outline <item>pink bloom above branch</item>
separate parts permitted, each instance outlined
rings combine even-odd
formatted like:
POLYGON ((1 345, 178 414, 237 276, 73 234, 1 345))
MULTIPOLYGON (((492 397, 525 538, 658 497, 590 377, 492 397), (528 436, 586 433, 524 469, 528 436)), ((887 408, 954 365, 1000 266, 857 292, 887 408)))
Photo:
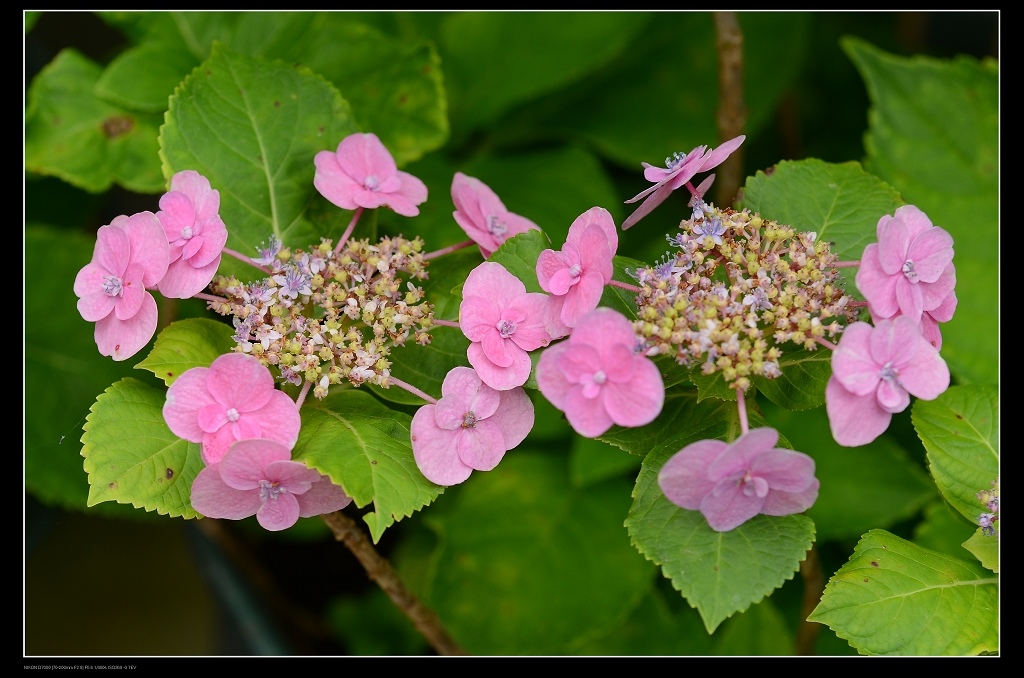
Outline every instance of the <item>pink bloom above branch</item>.
POLYGON ((340 510, 353 501, 340 486, 334 485, 329 478, 297 461, 292 461, 290 448, 274 441, 263 439, 245 439, 233 443, 220 461, 203 469, 197 476, 191 488, 191 503, 194 509, 206 517, 238 520, 255 515, 260 525, 268 530, 279 531, 295 525, 299 517, 311 517, 340 510))
POLYGON ((497 390, 507 390, 523 385, 529 377, 532 365, 528 352, 548 345, 551 339, 544 322, 545 294, 527 292, 524 284, 501 265, 494 262, 483 262, 470 273, 464 285, 459 324, 464 334, 472 342, 467 351, 468 360, 485 384, 497 390))
POLYGON ((298 408, 288 395, 276 389, 270 371, 255 358, 241 353, 230 353, 214 359, 209 368, 197 367, 186 371, 169 387, 163 411, 164 419, 174 434, 191 442, 202 443, 202 458, 209 466, 220 461, 232 443, 238 440, 257 438, 270 439, 291 449, 296 442, 301 423, 298 408))
POLYGON ((534 406, 522 388, 498 391, 486 385, 474 370, 462 366, 451 369, 442 385, 442 398, 435 404, 424 405, 414 415, 411 425, 413 454, 418 467, 427 479, 439 485, 449 486, 465 481, 474 470, 489 471, 499 463, 506 452, 520 444, 532 429, 534 421, 534 406))
POLYGON ((555 339, 566 336, 585 314, 595 309, 600 301, 604 288, 613 278, 613 257, 617 249, 618 239, 612 215, 605 208, 594 207, 576 218, 570 228, 565 243, 560 251, 545 249, 538 257, 536 270, 540 287, 548 293, 546 314, 549 331, 555 339))
MULTIPOLYGON (((672 192, 688 183, 696 174, 707 171, 721 164, 744 142, 745 136, 741 135, 723 143, 716 149, 708 150, 706 146, 698 146, 687 154, 677 153, 666 159, 666 167, 662 168, 643 163, 645 179, 655 183, 626 202, 628 204, 646 198, 642 204, 622 223, 622 230, 628 229, 665 200, 672 192)), ((702 195, 710 187, 710 183, 702 183, 699 189, 702 195)))
POLYGON ((357 133, 348 136, 339 145, 336 152, 324 151, 317 153, 314 159, 316 170, 314 177, 314 186, 325 198, 342 209, 351 210, 362 208, 372 209, 384 206, 403 216, 413 217, 419 214, 418 206, 427 199, 428 192, 424 182, 409 173, 398 170, 393 158, 376 135, 371 133, 357 133))
POLYGON ((204 289, 210 283, 217 271, 228 236, 226 228, 219 215, 220 198, 218 190, 212 189, 208 180, 194 170, 177 172, 172 178, 170 190, 161 197, 159 203, 161 210, 156 214, 165 232, 170 248, 170 264, 164 277, 159 283, 158 289, 164 296, 174 298, 190 298, 204 289))
POLYGON ((155 287, 167 271, 169 260, 169 246, 160 222, 152 212, 141 212, 131 216, 118 216, 109 224, 99 228, 92 261, 80 270, 74 283, 74 292, 79 298, 77 305, 83 319, 96 323, 94 336, 100 353, 119 361, 129 358, 142 349, 155 334, 159 314, 155 298, 145 289, 155 287))
POLYGON ((909 404, 911 395, 927 400, 935 399, 949 387, 950 375, 946 364, 932 344, 920 333, 915 322, 908 317, 903 316, 890 320, 881 320, 874 326, 861 322, 853 323, 847 327, 832 356, 833 374, 826 387, 826 408, 833 437, 842 446, 859 446, 872 442, 888 428, 893 413, 902 412, 909 404))
POLYGON ((952 262, 954 254, 952 237, 943 229, 934 226, 923 211, 912 205, 904 205, 896 210, 894 216, 884 215, 876 226, 878 241, 866 247, 855 278, 856 285, 869 304, 873 317, 892 318, 898 315, 908 316, 916 323, 920 322, 922 313, 935 310, 945 302, 955 287, 955 270, 952 262))
POLYGON ((491 188, 478 179, 458 172, 454 175, 451 190, 451 196, 456 209, 453 215, 456 222, 479 247, 482 255, 487 258, 509 238, 529 230, 539 230, 538 226, 530 220, 508 211, 500 199, 491 188))
POLYGON ((659 472, 658 483, 667 499, 684 509, 701 511, 712 529, 719 532, 732 530, 759 514, 780 516, 803 512, 812 506, 817 499, 820 483, 815 477, 815 464, 812 458, 805 454, 775 447, 779 433, 771 427, 749 430, 731 443, 715 440, 702 440, 686 446, 667 461, 659 472))
POLYGON ((577 433, 592 438, 603 434, 614 424, 627 427, 643 426, 654 420, 661 411, 664 401, 664 385, 660 372, 650 359, 633 351, 637 343, 632 325, 621 313, 607 308, 598 308, 584 316, 566 340, 544 350, 537 367, 537 382, 542 394, 557 408, 565 413, 570 424, 577 433))

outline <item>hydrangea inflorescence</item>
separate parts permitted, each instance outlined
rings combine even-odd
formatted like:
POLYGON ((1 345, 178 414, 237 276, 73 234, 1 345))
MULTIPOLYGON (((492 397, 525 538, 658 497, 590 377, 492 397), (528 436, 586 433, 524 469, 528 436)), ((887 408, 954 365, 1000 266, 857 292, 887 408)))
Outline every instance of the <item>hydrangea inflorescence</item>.
POLYGON ((642 291, 637 297, 638 313, 635 329, 650 354, 668 354, 684 365, 700 364, 703 374, 721 372, 731 389, 749 389, 753 375, 774 378, 781 374, 779 359, 786 341, 813 351, 819 338, 835 338, 857 315, 838 281, 837 259, 826 242, 818 240, 813 232, 797 233, 793 228, 745 211, 718 208, 695 196, 692 218, 680 222, 680 233, 667 238, 677 249, 655 265, 634 272, 642 291))

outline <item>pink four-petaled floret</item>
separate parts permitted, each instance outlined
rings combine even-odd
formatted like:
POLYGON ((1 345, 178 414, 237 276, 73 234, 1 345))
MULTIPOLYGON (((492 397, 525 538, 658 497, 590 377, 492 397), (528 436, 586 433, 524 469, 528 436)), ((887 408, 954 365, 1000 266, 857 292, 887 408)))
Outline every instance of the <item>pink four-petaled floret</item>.
POLYGON ((170 190, 159 199, 160 211, 156 214, 165 232, 170 248, 170 264, 165 275, 158 284, 158 289, 164 296, 172 298, 190 298, 201 291, 210 283, 217 271, 228 236, 227 230, 219 215, 220 197, 218 190, 212 189, 209 180, 192 169, 176 173, 171 180, 170 190))
POLYGON ((529 230, 539 230, 538 226, 529 219, 508 211, 503 203, 494 191, 479 179, 458 172, 454 175, 451 190, 451 196, 456 209, 453 215, 456 222, 478 246, 482 255, 487 258, 509 238, 529 230))

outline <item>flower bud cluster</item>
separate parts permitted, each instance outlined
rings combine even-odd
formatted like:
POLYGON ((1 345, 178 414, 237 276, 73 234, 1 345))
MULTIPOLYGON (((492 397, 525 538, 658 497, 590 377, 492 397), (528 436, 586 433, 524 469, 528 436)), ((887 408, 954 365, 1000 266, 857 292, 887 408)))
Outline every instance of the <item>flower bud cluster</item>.
POLYGON ((635 272, 641 291, 637 296, 638 318, 633 325, 649 355, 672 354, 681 365, 701 364, 704 375, 721 371, 730 389, 748 390, 752 375, 774 378, 780 376, 781 343, 790 342, 809 350, 816 349, 817 340, 838 335, 857 315, 838 280, 837 259, 827 242, 818 241, 814 232, 796 233, 794 229, 745 210, 721 209, 695 198, 692 218, 680 222, 681 233, 667 238, 678 250, 667 253, 661 262, 635 272))
POLYGON ((209 302, 211 310, 234 317, 236 350, 253 355, 264 364, 278 367, 282 379, 300 386, 304 381, 314 383, 313 396, 325 398, 329 385, 346 381, 356 386, 368 383, 389 387, 391 348, 412 340, 422 345, 430 342, 429 328, 433 325, 433 307, 425 298, 423 290, 412 281, 427 278, 421 238, 383 237, 376 246, 365 240, 349 240, 337 253, 328 239, 308 250, 284 248, 274 237, 254 261, 269 268, 271 276, 249 283, 218 275, 213 281, 211 291, 226 300, 209 302))

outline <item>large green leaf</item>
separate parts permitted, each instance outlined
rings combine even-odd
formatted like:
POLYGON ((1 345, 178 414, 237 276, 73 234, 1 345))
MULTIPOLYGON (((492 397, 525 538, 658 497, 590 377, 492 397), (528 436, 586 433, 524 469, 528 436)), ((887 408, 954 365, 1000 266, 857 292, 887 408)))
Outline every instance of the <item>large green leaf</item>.
POLYGON ((910 519, 929 501, 937 498, 935 486, 922 467, 891 436, 883 436, 871 444, 856 448, 842 447, 833 441, 824 407, 803 411, 791 411, 770 403, 760 403, 763 416, 791 442, 794 448, 815 458, 816 476, 821 483, 818 499, 806 514, 814 520, 819 540, 852 539, 875 527, 889 527, 899 521, 910 519))
POLYGON ((131 378, 125 378, 111 386, 96 399, 84 427, 82 455, 90 486, 88 502, 90 506, 107 501, 116 501, 175 517, 195 518, 197 514, 190 504, 190 493, 192 482, 203 467, 199 444, 187 442, 171 432, 164 420, 162 410, 165 399, 165 391, 153 388, 131 378))
POLYGON ((367 393, 348 389, 330 394, 326 399, 306 401, 301 409, 302 425, 298 440, 293 451, 293 457, 329 476, 335 484, 341 485, 359 508, 374 503, 374 510, 363 515, 375 543, 380 539, 386 528, 431 503, 444 489, 426 480, 416 465, 411 448, 409 415, 389 409, 367 393))
POLYGON ((999 474, 999 396, 997 386, 953 386, 933 401, 916 400, 912 409, 912 421, 927 451, 929 468, 942 496, 970 521, 975 522, 985 507, 976 496, 979 491, 989 490, 999 474))
MULTIPOLYGON (((712 530, 701 513, 682 509, 666 499, 656 480, 663 464, 680 448, 662 446, 654 449, 645 459, 633 493, 634 501, 625 524, 635 545, 648 559, 657 564, 691 605, 699 611, 708 633, 713 633, 724 620, 758 602, 793 576, 813 543, 815 534, 814 522, 802 514, 774 517, 759 515, 727 533, 712 530)), ((680 442, 686 444, 700 439, 717 437, 704 431, 680 442)))
POLYGON ((654 571, 630 546, 621 522, 628 508, 628 481, 616 480, 576 489, 570 484, 565 456, 515 448, 494 471, 474 474, 466 483, 449 489, 424 518, 439 536, 440 544, 432 563, 427 603, 439 614, 446 627, 467 651, 474 654, 562 654, 570 651, 570 645, 617 627, 648 589, 654 571))
POLYGON ((232 328, 227 324, 206 318, 189 318, 172 323, 158 334, 152 351, 135 367, 151 372, 169 386, 184 372, 194 367, 208 367, 216 358, 229 352, 234 345, 232 328))
POLYGON ((136 111, 161 114, 167 110, 169 98, 183 78, 199 64, 199 59, 181 43, 176 41, 144 42, 120 54, 107 66, 95 86, 96 95, 114 104, 136 111))
POLYGON ((942 326, 944 354, 953 373, 965 382, 994 383, 998 382, 999 312, 999 74, 996 60, 981 61, 965 56, 946 61, 919 56, 909 58, 890 55, 856 38, 846 38, 841 45, 863 76, 872 104, 865 144, 868 169, 897 188, 905 200, 926 212, 934 224, 947 230, 954 238, 958 307, 952 320, 942 326))
POLYGON ((138 193, 157 193, 167 187, 159 169, 157 135, 160 115, 130 111, 102 100, 94 91, 102 69, 75 50, 69 48, 64 50, 34 78, 29 88, 25 120, 25 167, 28 171, 57 177, 87 191, 97 193, 108 190, 115 183, 138 193))
MULTIPOLYGON (((320 235, 348 219, 341 210, 331 209, 333 224, 312 224, 311 208, 328 204, 313 187, 315 153, 336 148, 344 136, 357 131, 348 105, 333 86, 306 68, 252 58, 215 46, 209 59, 192 72, 175 92, 159 138, 166 176, 188 169, 201 173, 221 195, 220 214, 229 231, 228 247, 250 256, 256 253, 259 244, 273 235, 290 247, 307 247, 317 243, 320 235)), ((251 277, 254 270, 226 257, 219 272, 251 277)))
POLYGON ((540 253, 546 249, 551 249, 552 245, 547 235, 543 231, 531 230, 508 239, 489 257, 488 261, 499 263, 510 273, 524 283, 527 292, 544 293, 539 283, 536 271, 537 263, 540 253))
POLYGON ((996 573, 999 573, 999 542, 997 536, 989 535, 985 535, 979 527, 974 534, 966 541, 964 542, 963 547, 972 553, 981 563, 986 568, 996 573))
POLYGON ((978 564, 930 551, 882 530, 870 530, 859 542, 850 560, 839 569, 826 586, 820 602, 808 619, 828 626, 863 654, 882 655, 969 655, 998 651, 998 578, 978 564))
POLYGON ((775 403, 790 410, 802 410, 817 407, 825 403, 825 389, 831 373, 831 352, 823 350, 807 351, 790 344, 785 347, 779 363, 782 374, 773 380, 759 375, 754 375, 753 382, 759 392, 775 403))

